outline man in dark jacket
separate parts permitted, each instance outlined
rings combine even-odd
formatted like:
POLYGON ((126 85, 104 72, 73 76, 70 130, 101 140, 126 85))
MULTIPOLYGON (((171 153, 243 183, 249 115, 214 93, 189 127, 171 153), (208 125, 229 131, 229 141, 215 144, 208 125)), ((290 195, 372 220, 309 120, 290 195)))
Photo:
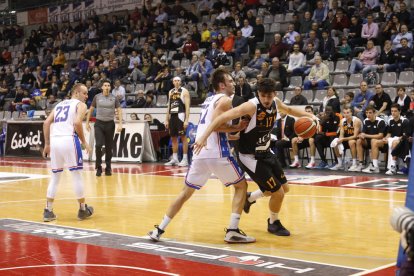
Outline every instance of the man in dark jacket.
POLYGON ((286 87, 288 82, 287 81, 287 72, 286 67, 280 64, 279 58, 275 57, 272 60, 272 65, 270 66, 268 71, 265 77, 270 78, 271 78, 276 81, 276 87, 277 91, 282 91, 284 87, 286 87))
MULTIPOLYGON (((291 117, 286 114, 280 112, 280 119, 276 120, 275 129, 271 132, 278 138, 275 142, 274 148, 276 149, 277 153, 278 159, 283 168, 287 166, 284 149, 286 148, 289 149, 292 145, 292 140, 296 135, 294 131, 294 127, 295 119, 291 117)), ((290 164, 290 159, 289 162, 290 164)))
POLYGON ((295 93, 295 97, 294 95, 290 101, 290 105, 308 105, 308 102, 306 98, 302 94, 301 96, 302 90, 303 89, 299 86, 298 86, 294 88, 295 93))

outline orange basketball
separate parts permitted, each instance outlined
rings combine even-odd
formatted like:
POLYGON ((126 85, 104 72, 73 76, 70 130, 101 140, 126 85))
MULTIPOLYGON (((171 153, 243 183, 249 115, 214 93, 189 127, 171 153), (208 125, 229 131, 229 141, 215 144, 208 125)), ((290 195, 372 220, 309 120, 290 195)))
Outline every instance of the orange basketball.
POLYGON ((313 137, 315 134, 317 129, 316 128, 317 126, 315 122, 311 118, 307 117, 301 117, 295 121, 294 128, 295 132, 298 136, 303 138, 306 139, 313 137))

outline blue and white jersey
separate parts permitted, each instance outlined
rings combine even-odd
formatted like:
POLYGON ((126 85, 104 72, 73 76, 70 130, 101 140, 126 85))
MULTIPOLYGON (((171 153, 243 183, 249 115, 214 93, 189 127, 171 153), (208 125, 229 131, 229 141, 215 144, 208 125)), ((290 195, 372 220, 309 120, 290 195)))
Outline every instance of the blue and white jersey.
MULTIPOLYGON (((214 131, 208 138, 206 147, 202 148, 201 152, 197 155, 193 155, 193 159, 201 159, 216 158, 227 157, 231 156, 230 152, 230 148, 227 137, 227 133, 220 133, 214 131)), ((213 120, 212 119, 213 113, 217 102, 220 98, 228 96, 222 94, 217 94, 207 98, 202 105, 202 110, 200 120, 197 129, 196 139, 202 135, 213 120)))
POLYGON ((71 136, 75 134, 74 124, 76 119, 77 113, 77 105, 81 102, 76 99, 71 99, 69 100, 65 100, 57 104, 54 109, 54 122, 51 128, 51 136, 71 136))

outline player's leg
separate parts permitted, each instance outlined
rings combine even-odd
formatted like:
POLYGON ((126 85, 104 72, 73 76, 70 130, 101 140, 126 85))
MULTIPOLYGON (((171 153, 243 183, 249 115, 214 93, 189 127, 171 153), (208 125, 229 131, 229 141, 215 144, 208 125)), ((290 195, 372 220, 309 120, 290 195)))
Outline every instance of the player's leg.
POLYGON ((300 168, 301 166, 299 160, 299 156, 298 137, 294 137, 291 142, 292 144, 292 151, 294 156, 294 160, 290 166, 292 168, 300 168))
POLYGON ((110 123, 109 121, 105 127, 105 161, 106 165, 105 170, 105 175, 109 176, 112 175, 111 165, 112 155, 113 139, 115 131, 115 123, 116 122, 112 121, 110 123))
POLYGON ((178 137, 179 135, 177 127, 178 121, 179 120, 177 116, 173 114, 170 119, 169 124, 169 133, 171 137, 172 145, 172 150, 173 152, 172 159, 168 162, 163 165, 169 166, 173 166, 178 165, 179 161, 178 160, 178 137))
POLYGON ((188 160, 188 141, 186 136, 185 134, 180 136, 182 143, 183 156, 182 159, 178 165, 178 166, 183 167, 187 167, 189 163, 188 160))
POLYGON ((370 143, 371 145, 371 162, 369 166, 366 169, 362 170, 363 172, 368 173, 378 173, 380 172, 379 168, 378 159, 379 153, 379 149, 383 147, 383 143, 382 139, 371 139, 370 143))
POLYGON ((98 121, 96 121, 94 125, 95 139, 95 152, 96 158, 95 162, 96 176, 101 176, 102 172, 102 148, 105 143, 105 135, 104 126, 102 122, 98 121))
POLYGON ((348 140, 348 145, 351 152, 352 162, 351 168, 350 166, 349 171, 354 171, 357 167, 357 142, 354 138, 353 140, 348 140))
POLYGON ((364 152, 364 148, 367 146, 366 141, 366 139, 364 139, 358 138, 356 142, 356 148, 358 160, 358 164, 354 171, 359 172, 363 169, 364 152))
POLYGON ((316 167, 315 157, 316 151, 315 141, 313 137, 311 138, 309 138, 310 156, 311 155, 309 164, 305 167, 308 169, 312 169, 316 167))
POLYGON ((392 155, 393 148, 394 150, 400 142, 400 139, 390 139, 388 144, 389 148, 389 152, 388 154, 392 157, 390 158, 389 159, 389 168, 386 173, 388 175, 395 175, 397 172, 397 156, 392 155))
POLYGON ((190 168, 185 179, 185 186, 175 200, 171 203, 166 212, 160 224, 159 225, 155 225, 155 229, 149 232, 148 235, 151 239, 155 241, 159 241, 161 236, 165 231, 166 228, 171 221, 181 209, 185 202, 193 195, 194 191, 199 189, 204 186, 211 174, 210 170, 205 166, 205 160, 201 159, 196 159, 198 160, 193 160, 193 164, 190 168))

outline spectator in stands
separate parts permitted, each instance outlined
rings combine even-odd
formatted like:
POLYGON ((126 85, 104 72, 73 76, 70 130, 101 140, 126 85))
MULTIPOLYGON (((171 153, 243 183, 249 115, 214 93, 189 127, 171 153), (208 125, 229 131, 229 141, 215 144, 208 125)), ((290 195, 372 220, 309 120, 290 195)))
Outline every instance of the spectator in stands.
POLYGON ((299 32, 301 34, 307 34, 311 30, 311 26, 313 22, 312 18, 312 14, 308 11, 307 10, 304 14, 303 18, 302 18, 300 27, 299 32))
POLYGON ((138 89, 136 98, 135 100, 131 107, 134 108, 143 108, 145 106, 146 102, 145 95, 143 90, 139 90, 138 89))
POLYGON ((353 58, 350 65, 349 69, 349 73, 354 74, 362 70, 362 73, 364 77, 365 77, 368 72, 371 71, 371 67, 368 66, 373 65, 375 65, 378 54, 378 50, 374 47, 374 43, 372 40, 368 40, 367 44, 367 48, 361 53, 359 55, 357 58, 353 58))
POLYGON ((6 75, 4 76, 4 80, 5 80, 7 85, 10 89, 14 88, 16 82, 15 77, 11 69, 11 68, 8 67, 6 70, 6 75))
POLYGON ((232 78, 236 80, 240 77, 246 78, 246 74, 245 73, 242 69, 241 62, 238 61, 235 63, 234 70, 231 74, 232 78))
POLYGON ((289 104, 292 105, 308 105, 308 103, 307 98, 302 95, 302 88, 300 86, 296 86, 294 89, 295 94, 290 100, 289 104))
POLYGON ((235 60, 240 60, 243 53, 247 53, 249 49, 248 48, 248 40, 247 38, 242 36, 242 34, 241 30, 238 30, 235 38, 233 47, 232 52, 234 55, 235 60))
POLYGON ((259 72, 264 61, 266 60, 261 56, 261 52, 258 48, 255 52, 254 57, 248 62, 247 66, 243 68, 244 72, 245 72, 247 77, 251 78, 252 77, 256 77, 256 76, 259 72))
POLYGON ((158 74, 162 67, 158 61, 158 57, 154 56, 152 57, 152 61, 148 68, 148 70, 146 74, 146 77, 145 82, 149 83, 154 81, 155 78, 158 74))
POLYGON ((270 45, 269 52, 269 58, 272 59, 275 57, 276 57, 279 59, 286 59, 286 55, 289 48, 288 44, 284 44, 286 43, 282 42, 282 38, 280 34, 278 33, 277 32, 274 36, 274 43, 270 45))
POLYGON ((380 55, 378 62, 376 64, 365 66, 364 70, 367 75, 369 72, 375 72, 379 70, 388 71, 395 71, 396 67, 394 66, 395 60, 395 54, 391 46, 391 42, 392 41, 389 40, 385 41, 384 47, 380 55), (388 66, 391 65, 393 66, 388 66))
POLYGON ((280 117, 275 124, 275 128, 272 132, 276 135, 277 140, 275 141, 274 148, 276 149, 279 162, 282 167, 283 168, 287 167, 286 159, 285 154, 285 149, 289 149, 292 145, 292 140, 296 135, 294 129, 295 118, 288 116, 284 113, 280 112, 279 111, 280 117))
POLYGON ((332 29, 333 24, 335 20, 336 20, 334 11, 331 9, 329 10, 328 11, 327 16, 325 20, 323 22, 321 26, 323 30, 326 30, 329 34, 332 29))
POLYGON ((213 63, 214 68, 217 68, 218 66, 217 58, 219 53, 219 48, 218 50, 217 44, 216 42, 212 42, 211 45, 211 50, 210 48, 207 52, 206 58, 211 61, 212 65, 213 63))
POLYGON ((360 84, 360 88, 359 91, 356 91, 356 94, 353 100, 351 105, 354 109, 354 112, 361 121, 364 121, 365 115, 365 111, 371 99, 374 95, 374 93, 369 90, 368 89, 368 85, 366 81, 362 81, 360 84))
POLYGON ((354 93, 352 91, 348 91, 345 95, 343 99, 340 100, 341 109, 343 110, 345 108, 351 108, 352 112, 353 111, 352 104, 352 102, 354 98, 354 93))
POLYGON ((292 17, 292 21, 291 22, 294 26, 294 31, 299 32, 300 30, 300 28, 301 22, 297 13, 293 13, 292 17))
POLYGON ((373 106, 375 110, 375 116, 389 116, 390 114, 392 102, 390 97, 386 92, 385 93, 381 84, 376 84, 375 87, 375 94, 371 99, 369 103, 369 105, 373 106))
POLYGON ((131 113, 130 116, 130 120, 136 121, 134 120, 140 120, 137 113, 131 113))
POLYGON ((6 79, 5 81, 4 79, 1 83, 0 88, 0 106, 3 106, 4 104, 4 100, 8 94, 9 93, 9 89, 10 89, 7 85, 6 79))
POLYGON ((262 23, 262 21, 260 17, 257 17, 256 19, 256 23, 253 27, 253 29, 252 33, 248 39, 250 50, 251 52, 255 52, 257 44, 257 43, 262 42, 264 41, 265 31, 265 29, 262 23))
POLYGON ((135 66, 135 62, 136 63, 138 67, 139 66, 141 62, 140 57, 138 55, 136 50, 133 50, 131 53, 131 57, 129 59, 129 64, 128 69, 133 70, 134 70, 135 66))
POLYGON ((203 23, 202 26, 201 37, 200 48, 210 48, 211 38, 211 34, 208 28, 207 23, 203 23))
POLYGON ((357 138, 362 128, 362 124, 361 120, 354 116, 353 116, 351 107, 345 107, 343 110, 343 119, 341 120, 339 137, 334 146, 331 144, 334 148, 335 155, 338 162, 336 166, 329 169, 336 170, 349 169, 344 167, 349 165, 344 163, 345 151, 350 148, 352 159, 352 164, 348 171, 354 171, 357 167, 357 150, 356 146, 357 142, 357 138))
POLYGON ((403 116, 407 116, 408 111, 410 107, 411 100, 409 96, 406 93, 405 87, 401 86, 397 88, 397 95, 395 99, 394 98, 394 103, 399 105, 401 110, 401 115, 403 116))
POLYGON ((378 36, 378 31, 379 29, 378 24, 373 21, 373 15, 371 14, 370 13, 367 17, 367 23, 363 25, 361 35, 362 41, 364 44, 368 42, 370 40, 376 41, 376 40, 378 36))
POLYGON ((0 65, 3 65, 10 64, 12 60, 12 57, 11 52, 9 52, 7 47, 4 47, 2 52, 1 55, 0 61, 0 65))
POLYGON ((323 63, 322 64, 322 60, 321 56, 315 56, 314 60, 315 64, 316 65, 313 65, 310 72, 308 76, 308 81, 307 79, 304 83, 304 89, 307 90, 311 89, 315 87, 320 90, 324 89, 327 86, 329 86, 329 69, 327 65, 323 63))
POLYGON ((338 135, 341 119, 339 114, 335 114, 331 106, 326 106, 325 111, 320 123, 320 128, 318 132, 315 136, 314 139, 309 141, 310 143, 314 143, 317 149, 320 156, 321 160, 320 164, 315 168, 320 169, 325 169, 329 168, 326 157, 324 149, 330 146, 332 142, 338 135))
POLYGON ((47 110, 51 110, 58 104, 58 100, 57 102, 55 95, 51 94, 50 96, 49 94, 46 104, 46 108, 47 110))
POLYGON ((206 57, 204 53, 202 53, 199 58, 199 68, 201 76, 202 81, 205 89, 207 89, 209 85, 209 79, 214 69, 212 64, 206 57))
POLYGON ((342 37, 341 42, 341 43, 337 48, 336 58, 350 59, 350 53, 351 55, 352 50, 349 44, 348 45, 348 40, 346 37, 342 37))
POLYGON ((37 57, 34 52, 30 52, 29 54, 29 58, 27 59, 27 63, 26 63, 28 67, 32 70, 34 70, 38 65, 39 67, 40 63, 37 57))
POLYGON ((333 60, 335 53, 335 45, 334 41, 330 36, 329 38, 329 33, 325 28, 322 32, 322 39, 320 42, 319 50, 318 51, 320 54, 323 60, 333 60))
POLYGON ((183 44, 181 48, 182 52, 183 53, 185 58, 190 59, 192 55, 192 52, 198 50, 198 46, 196 42, 193 40, 191 34, 188 34, 187 37, 187 39, 183 44))
POLYGON ((251 87, 244 77, 241 76, 237 79, 236 79, 235 94, 236 95, 243 98, 243 101, 246 102, 250 99, 254 97, 251 87))
POLYGON ((219 14, 216 18, 215 23, 219 26, 223 26, 227 25, 228 20, 230 16, 230 12, 228 11, 227 7, 223 6, 221 8, 221 12, 219 14))
POLYGON ((298 34, 300 37, 300 34, 298 32, 294 31, 294 26, 293 24, 289 24, 287 29, 286 33, 283 38, 283 42, 287 44, 288 45, 293 45, 295 42, 295 38, 298 34))
POLYGON ((365 19, 368 15, 369 14, 369 10, 366 6, 364 1, 359 1, 359 5, 357 7, 356 11, 353 13, 360 18, 361 18, 365 19))
POLYGON ((337 93, 335 88, 333 87, 329 87, 327 90, 326 95, 322 101, 322 103, 319 110, 321 118, 322 117, 323 117, 326 109, 329 105, 331 107, 334 113, 340 113, 340 101, 337 93))
POLYGON ((391 111, 392 117, 388 124, 387 133, 382 142, 384 145, 388 145, 388 169, 386 173, 388 175, 393 175, 397 174, 397 162, 398 156, 392 154, 394 149, 401 143, 403 139, 405 139, 409 136, 411 136, 411 133, 409 133, 409 120, 405 118, 401 117, 401 107, 397 104, 393 104, 391 107, 391 111))
POLYGON ((315 64, 315 58, 316 56, 320 56, 319 52, 317 52, 312 42, 309 42, 307 45, 305 52, 305 62, 304 66, 294 69, 292 73, 293 76, 297 75, 301 76, 305 76, 309 74, 312 66, 315 64))
POLYGON ((85 76, 87 74, 89 66, 89 64, 88 60, 85 59, 85 55, 83 54, 84 53, 80 54, 79 60, 77 64, 77 68, 79 71, 81 76, 85 76))
POLYGON ((301 48, 299 44, 295 43, 293 46, 293 52, 290 53, 289 58, 289 62, 288 67, 287 69, 288 73, 293 73, 294 70, 298 68, 300 68, 304 66, 306 61, 305 58, 304 54, 301 52, 300 51, 301 48))
POLYGON ((311 43, 313 44, 313 48, 317 51, 319 49, 319 45, 320 41, 319 40, 317 37, 317 35, 316 31, 312 30, 309 33, 309 37, 304 40, 304 43, 302 51, 305 52, 307 49, 309 43, 311 43))
POLYGON ((189 66, 186 70, 186 80, 189 81, 196 81, 200 80, 201 76, 201 71, 200 64, 198 60, 198 56, 194 54, 192 57, 191 62, 189 66))
POLYGON ((122 108, 126 108, 126 101, 125 96, 126 92, 125 89, 121 84, 120 78, 114 81, 114 87, 112 91, 112 95, 118 100, 122 108))
MULTIPOLYGON (((311 159, 309 163, 306 167, 307 169, 311 169, 315 167, 316 166, 315 161, 315 156, 316 150, 315 145, 313 141, 314 138, 304 139, 301 137, 295 137, 293 138, 292 139, 292 151, 294 156, 294 160, 291 165, 290 163, 290 168, 300 168, 301 166, 300 162, 299 161, 299 149, 304 149, 308 147, 310 147, 310 151, 311 159), (309 141, 312 140, 312 142, 309 141)), ((309 105, 305 107, 305 111, 309 113, 313 114, 313 107, 309 105)))
POLYGON ((408 47, 408 41, 406 38, 402 38, 400 42, 401 42, 402 47, 396 49, 395 52, 395 63, 387 66, 386 69, 390 71, 395 71, 399 72, 404 71, 404 69, 410 66, 412 57, 413 56, 412 49, 408 47))
MULTIPOLYGON (((407 10, 407 6, 405 2, 403 0, 400 4, 399 11, 397 14, 398 17, 400 22, 403 24, 410 25, 411 21, 411 15, 409 11, 407 10)), ((397 0, 396 2, 398 2, 397 0)))
POLYGON ((413 37, 412 33, 408 32, 408 28, 407 25, 401 25, 401 32, 396 35, 392 42, 393 46, 393 50, 397 50, 399 48, 403 47, 402 42, 402 40, 405 38, 407 40, 407 44, 408 48, 412 48, 413 42, 413 37))
POLYGON ((281 64, 279 60, 276 56, 272 59, 272 63, 268 70, 266 75, 264 75, 265 77, 273 79, 275 82, 277 91, 282 91, 285 86, 286 88, 288 84, 287 75, 287 71, 285 66, 281 64))
POLYGON ((33 75, 29 68, 27 66, 24 70, 24 72, 21 79, 21 85, 23 89, 29 90, 34 86, 36 79, 33 75))
POLYGON ((384 136, 386 129, 386 125, 384 121, 380 118, 375 116, 375 109, 369 105, 366 109, 366 118, 363 122, 363 126, 362 131, 358 136, 357 145, 357 151, 358 159, 359 163, 355 171, 360 171, 368 173, 379 173, 378 159, 379 153, 379 148, 383 146, 382 140, 384 136), (363 169, 364 152, 364 148, 371 149, 371 163, 364 169, 363 169))
POLYGON ((338 8, 336 13, 335 15, 335 19, 332 23, 332 28, 331 35, 332 37, 336 36, 340 36, 347 33, 349 29, 350 25, 350 21, 346 14, 344 14, 344 12, 342 8, 338 8))
POLYGON ((15 105, 14 106, 17 112, 18 111, 27 111, 32 109, 31 100, 31 98, 29 92, 26 90, 24 90, 22 98, 20 95, 18 97, 16 93, 16 97, 14 101, 15 105), (19 102, 20 98, 22 100, 19 102))
MULTIPOLYGON (((361 22, 363 22, 356 16, 352 16, 351 19, 351 24, 349 30, 349 32, 347 36, 349 44, 351 47, 360 46, 363 44, 363 40, 361 37, 362 31, 362 27, 363 27, 361 22)), ((342 39, 347 37, 343 36, 342 39)))
POLYGON ((60 74, 62 69, 64 66, 66 62, 66 58, 62 50, 59 50, 56 56, 53 60, 53 62, 49 65, 52 65, 53 70, 55 70, 57 76, 60 78, 60 74))
POLYGON ((241 33, 243 37, 248 38, 252 35, 253 31, 253 27, 250 25, 248 20, 246 19, 244 19, 243 22, 243 27, 239 30, 241 30, 241 33))
POLYGON ((378 12, 380 11, 380 7, 379 0, 365 0, 365 5, 369 10, 371 12, 378 12))
POLYGON ((316 4, 316 8, 313 13, 312 20, 313 21, 319 23, 317 24, 322 24, 322 22, 326 19, 328 11, 327 6, 324 6, 324 5, 323 1, 319 0, 316 4))

